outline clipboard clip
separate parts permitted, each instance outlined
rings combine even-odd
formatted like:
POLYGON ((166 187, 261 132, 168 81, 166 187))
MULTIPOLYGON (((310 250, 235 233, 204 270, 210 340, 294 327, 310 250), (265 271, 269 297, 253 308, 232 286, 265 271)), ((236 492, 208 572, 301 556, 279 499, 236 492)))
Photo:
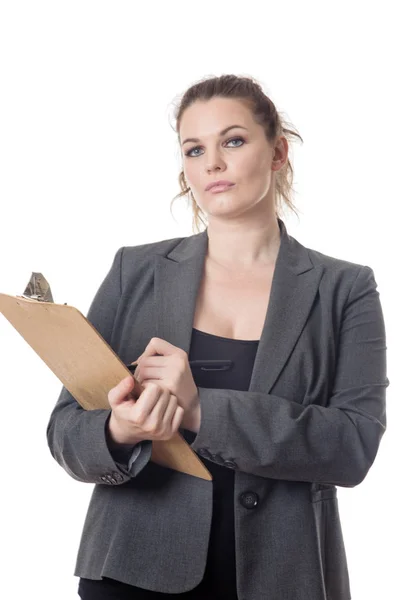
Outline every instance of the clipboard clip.
POLYGON ((21 297, 32 300, 43 302, 47 302, 54 303, 49 283, 41 272, 32 272, 31 277, 26 287, 24 292, 21 297))

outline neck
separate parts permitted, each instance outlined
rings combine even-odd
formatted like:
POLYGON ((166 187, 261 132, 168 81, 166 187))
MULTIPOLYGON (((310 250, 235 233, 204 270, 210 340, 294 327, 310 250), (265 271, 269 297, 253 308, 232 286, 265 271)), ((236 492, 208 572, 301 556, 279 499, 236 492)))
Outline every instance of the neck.
POLYGON ((207 258, 213 262, 222 266, 237 270, 244 270, 271 266, 275 262, 279 251, 280 241, 280 232, 278 220, 275 215, 270 219, 253 226, 241 226, 237 223, 209 223, 207 228, 208 236, 208 247, 207 258))

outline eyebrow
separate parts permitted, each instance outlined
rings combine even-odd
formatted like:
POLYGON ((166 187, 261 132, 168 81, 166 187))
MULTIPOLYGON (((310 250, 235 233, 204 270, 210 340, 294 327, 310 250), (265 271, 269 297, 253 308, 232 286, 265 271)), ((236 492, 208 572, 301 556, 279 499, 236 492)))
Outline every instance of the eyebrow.
MULTIPOLYGON (((220 136, 222 136, 226 133, 231 129, 236 128, 246 129, 245 127, 238 125, 232 125, 224 129, 220 132, 220 136)), ((182 147, 185 143, 190 142, 198 142, 201 140, 197 138, 186 138, 182 143, 182 147)))

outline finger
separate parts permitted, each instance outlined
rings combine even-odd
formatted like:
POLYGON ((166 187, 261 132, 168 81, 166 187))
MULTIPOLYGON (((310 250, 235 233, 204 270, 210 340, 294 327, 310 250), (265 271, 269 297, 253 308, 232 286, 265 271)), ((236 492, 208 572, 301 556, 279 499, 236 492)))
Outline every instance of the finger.
POLYGON ((168 391, 168 393, 173 394, 174 394, 174 390, 171 389, 164 380, 160 379, 150 379, 146 378, 141 384, 143 388, 146 388, 146 386, 153 383, 157 385, 162 391, 168 391))
POLYGON ((172 427, 171 427, 173 431, 177 432, 183 420, 184 414, 184 410, 181 406, 177 406, 175 413, 172 420, 172 427))
POLYGON ((151 416, 153 416, 153 413, 155 418, 162 428, 170 429, 172 419, 177 407, 177 401, 176 397, 167 392, 164 393, 165 401, 165 406, 156 407, 151 416))
POLYGON ((164 380, 166 376, 167 371, 158 367, 141 367, 138 374, 136 369, 135 373, 135 377, 138 381, 153 380, 157 381, 164 380))
POLYGON ((150 414, 146 425, 152 430, 168 429, 172 414, 170 413, 175 410, 176 404, 176 399, 172 398, 168 390, 161 389, 161 393, 158 399, 158 401, 153 410, 150 414))
POLYGON ((130 375, 125 378, 119 382, 119 384, 110 390, 108 394, 108 398, 109 402, 112 406, 116 406, 122 403, 126 397, 132 390, 134 386, 134 378, 130 375))
POLYGON ((154 337, 149 342, 141 356, 168 355, 173 354, 177 352, 182 352, 181 349, 166 341, 160 338, 154 337))
POLYGON ((143 386, 143 390, 132 409, 131 418, 140 425, 144 425, 156 406, 163 391, 156 383, 150 383, 147 385, 143 386))
POLYGON ((164 367, 169 365, 171 358, 164 356, 142 356, 137 362, 138 365, 137 368, 145 366, 158 367, 164 367))

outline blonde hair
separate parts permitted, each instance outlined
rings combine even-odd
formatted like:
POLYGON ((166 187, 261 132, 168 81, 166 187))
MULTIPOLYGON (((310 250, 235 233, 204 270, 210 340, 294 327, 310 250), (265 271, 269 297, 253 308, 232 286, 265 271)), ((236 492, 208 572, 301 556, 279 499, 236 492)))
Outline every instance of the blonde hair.
MULTIPOLYGON (((288 141, 297 138, 304 142, 299 133, 290 128, 288 124, 278 112, 273 102, 263 91, 260 84, 254 78, 227 74, 217 77, 206 77, 188 88, 175 108, 174 114, 175 124, 174 129, 178 136, 183 113, 188 108, 197 100, 205 101, 215 97, 234 98, 239 100, 246 104, 251 111, 256 122, 263 127, 268 141, 273 144, 279 136, 284 135, 288 141)), ((292 201, 293 185, 293 169, 289 157, 285 164, 276 174, 276 187, 275 208, 277 217, 282 217, 281 211, 285 206, 297 214, 296 207, 292 201)), ((207 217, 197 204, 187 183, 182 169, 178 177, 181 192, 176 195, 171 202, 170 209, 176 199, 186 195, 191 199, 193 216, 192 221, 192 231, 198 234, 201 230, 201 222, 207 228, 207 217)))

